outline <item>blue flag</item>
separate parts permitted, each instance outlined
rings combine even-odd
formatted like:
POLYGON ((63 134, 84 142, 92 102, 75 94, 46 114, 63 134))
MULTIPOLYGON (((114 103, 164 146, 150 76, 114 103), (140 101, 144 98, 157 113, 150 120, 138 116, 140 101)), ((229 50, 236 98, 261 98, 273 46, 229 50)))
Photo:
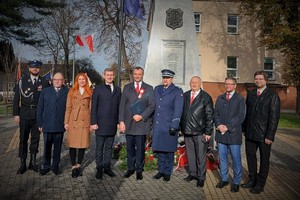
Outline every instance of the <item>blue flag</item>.
POLYGON ((50 70, 50 71, 43 75, 43 76, 46 80, 50 80, 52 77, 52 70, 50 70))
POLYGON ((143 18, 143 15, 140 4, 140 0, 124 0, 124 13, 129 14, 135 16, 139 18, 143 18))

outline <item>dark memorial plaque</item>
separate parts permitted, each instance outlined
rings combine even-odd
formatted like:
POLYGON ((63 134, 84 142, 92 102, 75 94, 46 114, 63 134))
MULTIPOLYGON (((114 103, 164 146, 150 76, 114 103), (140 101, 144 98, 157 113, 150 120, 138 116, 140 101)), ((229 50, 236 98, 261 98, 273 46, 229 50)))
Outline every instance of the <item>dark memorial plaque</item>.
POLYGON ((185 59, 186 45, 184 40, 162 40, 162 60, 163 68, 166 68, 171 70, 175 72, 175 75, 173 81, 175 84, 179 84, 184 85, 185 83, 185 59))

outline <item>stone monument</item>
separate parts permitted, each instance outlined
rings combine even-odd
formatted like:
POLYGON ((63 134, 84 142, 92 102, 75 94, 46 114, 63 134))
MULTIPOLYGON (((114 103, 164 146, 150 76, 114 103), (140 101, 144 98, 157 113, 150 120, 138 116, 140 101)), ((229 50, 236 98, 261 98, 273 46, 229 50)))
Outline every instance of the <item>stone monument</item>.
POLYGON ((199 51, 197 45, 195 23, 194 15, 192 5, 192 0, 154 0, 151 8, 150 23, 150 36, 148 48, 148 52, 145 67, 144 81, 154 86, 161 84, 161 69, 170 69, 176 73, 173 82, 185 91, 189 90, 189 82, 192 76, 197 75, 201 77, 201 69, 199 59, 199 51))

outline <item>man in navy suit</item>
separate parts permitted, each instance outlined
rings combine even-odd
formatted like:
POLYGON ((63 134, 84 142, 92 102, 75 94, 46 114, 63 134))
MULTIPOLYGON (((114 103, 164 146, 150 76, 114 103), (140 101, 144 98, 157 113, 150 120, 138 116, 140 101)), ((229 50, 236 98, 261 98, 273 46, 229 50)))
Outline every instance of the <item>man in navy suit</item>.
POLYGON ((60 158, 61 152, 61 147, 65 130, 64 127, 64 118, 66 106, 66 101, 68 92, 68 88, 63 85, 64 79, 62 73, 56 73, 53 78, 53 86, 47 88, 43 90, 40 96, 38 105, 37 110, 37 124, 40 132, 43 132, 44 144, 44 148, 42 168, 40 171, 40 175, 46 175, 51 169, 54 174, 58 175, 62 172, 59 169, 60 158), (51 165, 51 163, 52 145, 53 147, 53 161, 51 165))
POLYGON ((96 151, 95 155, 97 172, 96 173, 95 178, 102 179, 103 173, 104 169, 104 173, 111 177, 115 177, 115 173, 111 169, 112 150, 113 146, 114 136, 116 135, 117 129, 119 109, 119 105, 121 97, 121 89, 114 85, 113 81, 115 77, 113 68, 106 68, 104 71, 104 79, 105 83, 101 85, 96 87, 93 92, 92 99, 91 129, 95 130, 96 136, 96 151))
POLYGON ((153 140, 152 149, 158 153, 158 162, 159 172, 152 178, 159 179, 162 177, 164 181, 169 181, 171 174, 173 170, 174 160, 174 153, 177 149, 178 138, 178 134, 177 134, 179 126, 183 108, 183 93, 182 89, 174 85, 172 81, 175 74, 174 72, 168 69, 161 70, 162 73, 162 84, 154 88, 155 102, 156 106, 155 109, 153 125, 153 140))
POLYGON ((145 149, 146 135, 150 133, 150 126, 152 121, 151 117, 153 113, 155 106, 153 87, 143 82, 143 76, 144 70, 140 67, 136 67, 133 71, 133 76, 134 82, 128 84, 124 86, 124 88, 121 100, 120 107, 119 119, 121 132, 126 133, 127 160, 128 168, 126 172, 123 177, 126 178, 130 177, 136 170, 136 180, 142 180, 143 178, 142 174, 144 165, 145 153, 145 149))

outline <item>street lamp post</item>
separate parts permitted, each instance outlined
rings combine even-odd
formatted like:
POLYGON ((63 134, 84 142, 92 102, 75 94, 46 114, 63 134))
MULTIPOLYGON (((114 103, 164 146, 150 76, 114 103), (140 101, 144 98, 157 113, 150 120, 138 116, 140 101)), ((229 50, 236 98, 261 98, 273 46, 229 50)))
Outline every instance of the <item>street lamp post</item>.
POLYGON ((74 42, 73 47, 73 59, 72 74, 72 86, 74 85, 75 73, 75 50, 76 40, 76 36, 75 31, 79 30, 79 28, 77 27, 71 27, 70 30, 72 31, 73 41, 74 42))

